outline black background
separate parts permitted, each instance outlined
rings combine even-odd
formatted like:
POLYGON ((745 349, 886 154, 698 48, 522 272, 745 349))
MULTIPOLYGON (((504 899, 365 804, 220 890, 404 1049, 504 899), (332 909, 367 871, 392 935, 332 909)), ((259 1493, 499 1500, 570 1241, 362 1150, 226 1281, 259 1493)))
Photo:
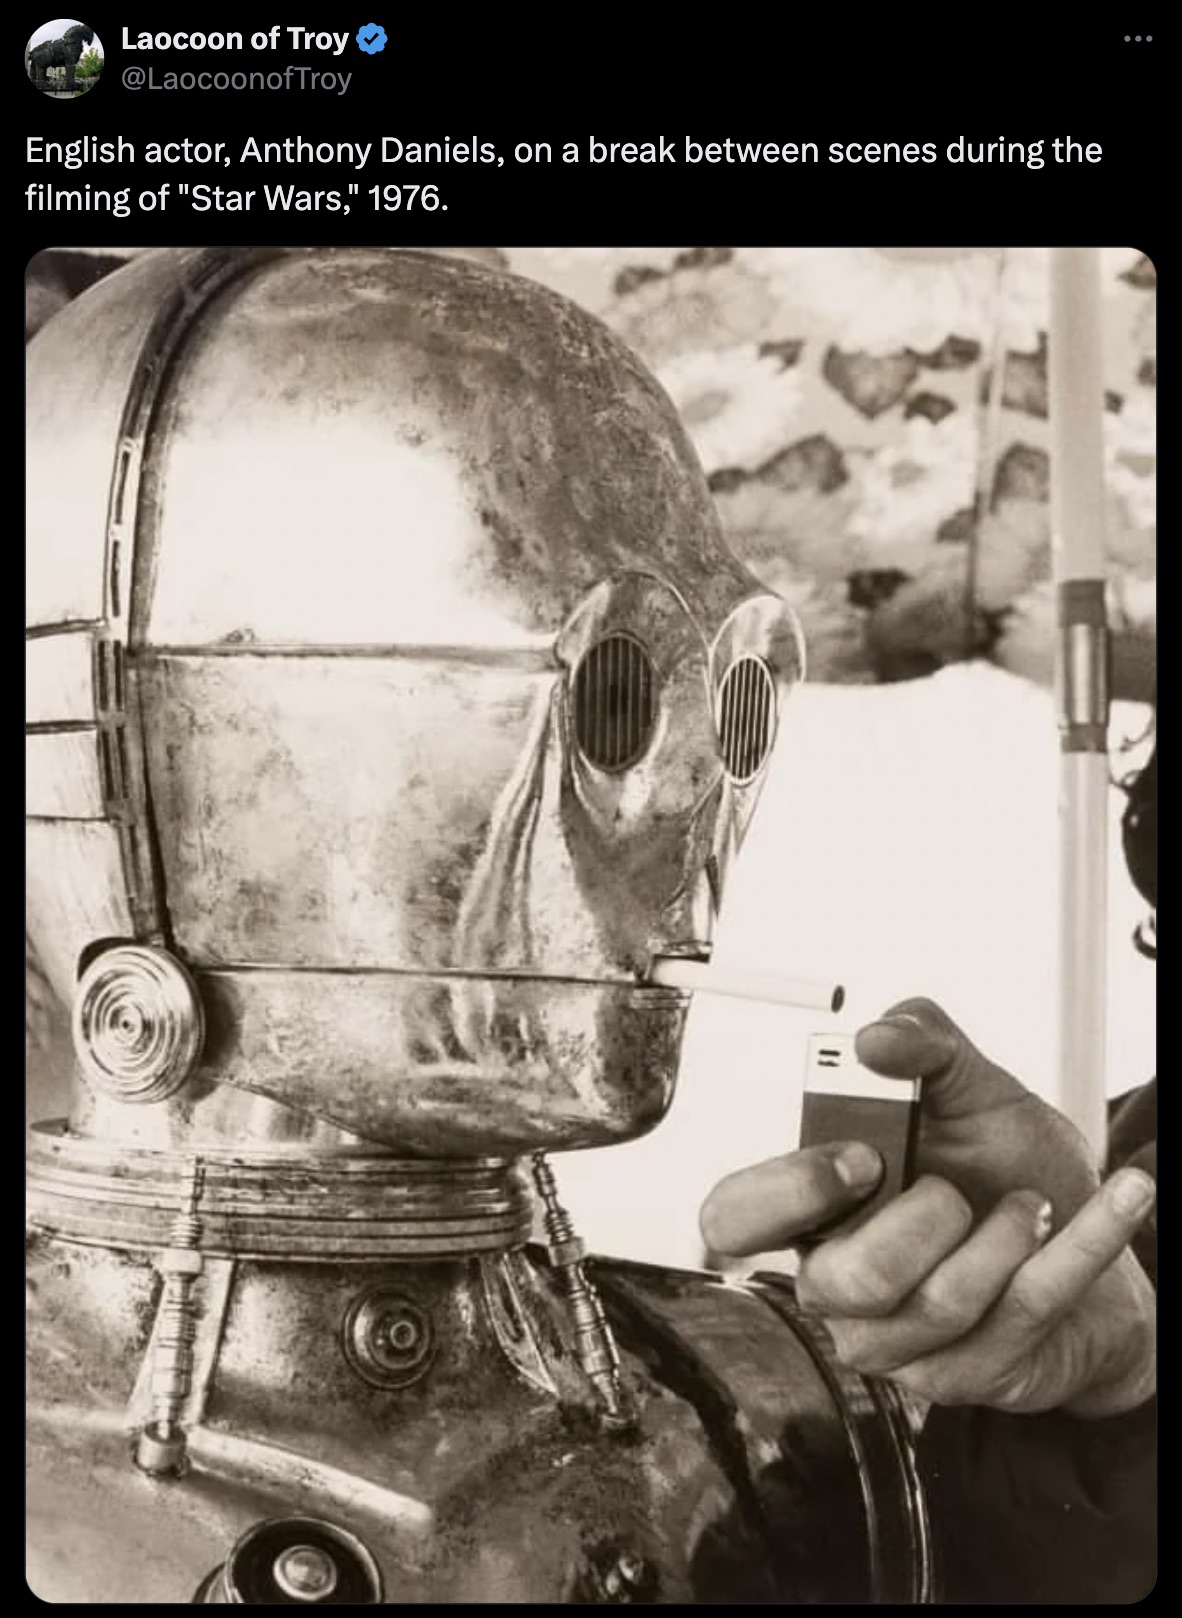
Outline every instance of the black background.
MULTIPOLYGON (((23 260, 45 246, 224 244, 556 245, 728 241, 775 244, 1130 245, 1158 256, 1155 243, 1172 232, 1163 196, 1173 188, 1173 119, 1158 90, 1169 82, 1170 41, 1148 17, 1091 11, 1070 21, 1031 18, 1019 8, 863 17, 861 8, 830 7, 799 15, 758 8, 551 12, 544 23, 437 9, 408 29, 380 8, 344 15, 334 6, 299 21, 351 35, 342 57, 305 52, 249 50, 250 31, 293 20, 273 12, 194 8, 186 15, 131 10, 87 15, 106 51, 103 77, 91 92, 73 101, 50 101, 23 77, 13 84, 24 178, 14 200, 25 228, 23 260), (1045 139, 1046 166, 915 164, 570 165, 557 160, 563 141, 657 139, 710 139, 832 141, 932 142, 1045 139), (69 140, 83 134, 132 139, 284 139, 373 141, 376 153, 360 173, 310 163, 287 168, 99 165, 75 170, 24 162, 27 135, 69 140), (358 198, 349 214, 193 213, 175 196, 176 183, 204 181, 243 188, 281 181, 311 189, 393 182, 437 183, 447 211, 375 214, 358 198), (127 91, 119 75, 131 63, 155 72, 282 70, 289 63, 354 75, 347 94, 127 91), (550 165, 395 167, 375 160, 383 134, 418 140, 494 139, 505 154, 519 141, 551 141, 556 158, 550 165), (24 184, 145 188, 171 180, 174 196, 164 214, 25 212, 24 184), (243 52, 123 51, 123 30, 240 28, 248 46, 243 52), (1102 145, 1101 162, 1051 162, 1049 141, 1057 136, 1102 145), (381 22, 391 38, 382 54, 365 56, 352 38, 366 20, 381 22), (1152 43, 1124 43, 1137 32, 1154 34, 1152 43)), ((46 17, 30 13, 15 52, 46 17)))

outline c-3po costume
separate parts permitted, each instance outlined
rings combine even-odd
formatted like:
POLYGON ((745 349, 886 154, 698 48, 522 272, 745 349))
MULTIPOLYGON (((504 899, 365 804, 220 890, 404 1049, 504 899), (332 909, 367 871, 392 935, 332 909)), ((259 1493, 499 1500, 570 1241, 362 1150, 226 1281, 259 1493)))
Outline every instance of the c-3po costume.
POLYGON ((151 252, 108 278, 48 323, 28 349, 28 893, 30 937, 73 1018, 76 1071, 69 1117, 32 1130, 29 1181, 29 1585, 49 1601, 325 1604, 425 1602, 923 1601, 931 1597, 927 1526, 904 1417, 891 1392, 840 1368, 780 1277, 742 1282, 583 1255, 544 1155, 635 1138, 655 1126, 671 1101, 689 996, 648 981, 655 956, 707 957, 728 861, 743 838, 802 651, 793 615, 725 549, 704 479, 670 402, 636 359, 593 318, 531 282, 430 252, 338 250, 151 252))

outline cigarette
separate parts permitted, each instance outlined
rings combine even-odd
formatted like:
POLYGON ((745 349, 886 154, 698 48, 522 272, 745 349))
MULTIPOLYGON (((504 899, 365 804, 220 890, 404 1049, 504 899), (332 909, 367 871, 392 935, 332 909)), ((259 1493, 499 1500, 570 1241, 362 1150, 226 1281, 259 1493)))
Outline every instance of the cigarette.
POLYGON ((807 979, 762 972, 718 968, 712 965, 677 957, 656 957, 649 980, 655 985, 809 1009, 838 1012, 844 1003, 845 991, 842 986, 807 979))

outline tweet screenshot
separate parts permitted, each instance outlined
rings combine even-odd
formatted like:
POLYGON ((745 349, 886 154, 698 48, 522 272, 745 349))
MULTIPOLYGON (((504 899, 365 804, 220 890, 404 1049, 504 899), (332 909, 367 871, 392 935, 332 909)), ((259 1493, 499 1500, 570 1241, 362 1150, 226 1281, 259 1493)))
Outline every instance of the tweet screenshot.
POLYGON ((25 474, 25 951, 26 1587, 40 1602, 78 1604, 1132 1604, 1156 1588, 1156 408, 1169 33, 1148 19, 663 13, 654 53, 637 14, 403 18, 379 8, 298 25, 249 7, 184 17, 115 12, 23 22, 18 147, 25 474))

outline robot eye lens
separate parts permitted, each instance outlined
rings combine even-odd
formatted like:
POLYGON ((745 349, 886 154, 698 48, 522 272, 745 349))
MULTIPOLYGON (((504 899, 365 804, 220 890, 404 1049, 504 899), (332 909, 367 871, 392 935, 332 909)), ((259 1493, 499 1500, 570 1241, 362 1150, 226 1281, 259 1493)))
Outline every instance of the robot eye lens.
POLYGON ((736 660, 726 672, 720 688, 718 702, 718 724, 724 767, 734 783, 742 785, 754 779, 766 762, 774 735, 776 704, 774 682, 769 668, 761 658, 746 656, 736 660))
POLYGON ((574 723, 577 742, 588 762, 605 771, 622 771, 636 762, 643 754, 652 736, 656 713, 656 677, 651 661, 641 644, 627 635, 612 635, 594 644, 581 660, 574 679, 574 723))

